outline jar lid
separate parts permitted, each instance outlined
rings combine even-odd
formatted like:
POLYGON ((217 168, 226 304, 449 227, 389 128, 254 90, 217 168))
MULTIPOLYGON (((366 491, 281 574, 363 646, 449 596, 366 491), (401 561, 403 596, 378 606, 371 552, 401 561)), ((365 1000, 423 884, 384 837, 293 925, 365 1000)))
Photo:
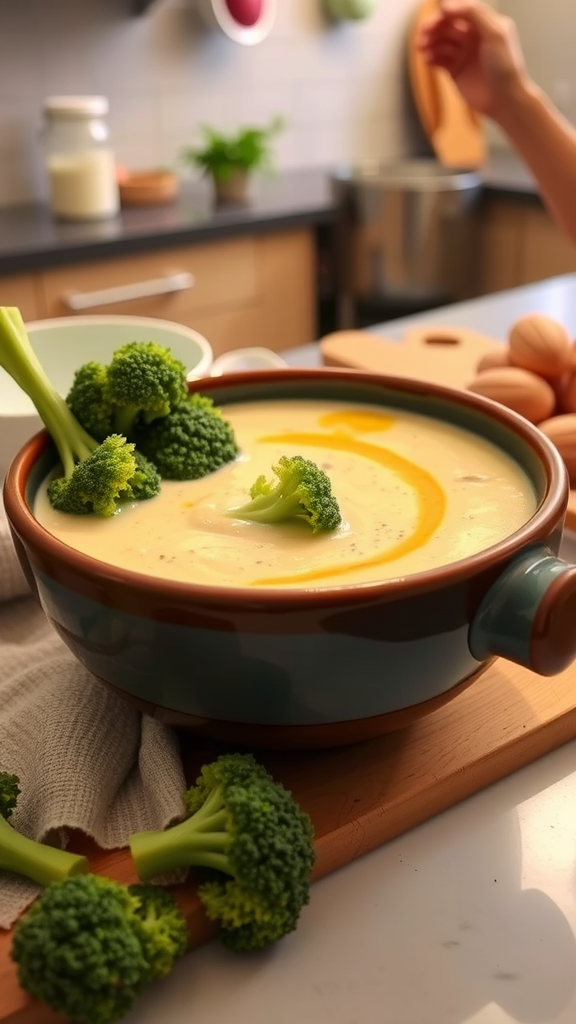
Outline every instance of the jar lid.
POLYGON ((107 98, 103 96, 75 96, 49 96, 44 101, 44 113, 49 117, 53 116, 67 118, 103 117, 109 113, 109 103, 107 98))

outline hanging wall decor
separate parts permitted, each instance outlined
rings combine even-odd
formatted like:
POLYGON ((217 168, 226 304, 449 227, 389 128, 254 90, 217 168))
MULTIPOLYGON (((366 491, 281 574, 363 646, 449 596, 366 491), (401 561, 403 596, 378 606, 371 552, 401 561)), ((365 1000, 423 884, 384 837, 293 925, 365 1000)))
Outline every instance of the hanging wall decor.
POLYGON ((276 0, 196 0, 197 8, 208 28, 222 31, 232 40, 242 45, 250 46, 262 42, 271 31, 276 15, 276 0))
POLYGON ((337 21, 357 21, 370 17, 376 9, 379 0, 324 0, 324 6, 327 13, 332 20, 337 21))

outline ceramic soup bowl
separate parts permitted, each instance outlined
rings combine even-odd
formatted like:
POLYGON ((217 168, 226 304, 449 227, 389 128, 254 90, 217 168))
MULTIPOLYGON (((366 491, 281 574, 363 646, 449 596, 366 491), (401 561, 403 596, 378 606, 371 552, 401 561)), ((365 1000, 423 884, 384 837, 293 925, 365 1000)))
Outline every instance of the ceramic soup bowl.
POLYGON ((523 468, 536 494, 536 511, 524 525, 496 544, 453 563, 387 581, 300 589, 253 588, 173 582, 116 567, 74 550, 39 526, 33 511, 37 491, 57 459, 46 432, 39 433, 23 447, 11 465, 5 484, 5 504, 18 555, 30 585, 52 624, 79 661, 110 687, 151 715, 223 741, 262 747, 313 748, 359 741, 405 725, 456 697, 496 656, 510 659, 546 676, 560 672, 576 657, 576 568, 557 558, 568 496, 567 474, 557 451, 537 429, 507 409, 472 394, 426 384, 353 371, 283 369, 194 381, 189 388, 211 395, 218 404, 289 398, 330 399, 413 411, 458 426, 492 442, 523 468))

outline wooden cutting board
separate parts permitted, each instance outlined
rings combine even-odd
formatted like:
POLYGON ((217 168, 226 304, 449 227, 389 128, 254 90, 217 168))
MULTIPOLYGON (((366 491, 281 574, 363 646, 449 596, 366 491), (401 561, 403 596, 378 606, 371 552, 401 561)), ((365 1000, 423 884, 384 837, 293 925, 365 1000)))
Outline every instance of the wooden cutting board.
MULTIPOLYGON (((576 737, 576 665, 550 681, 502 660, 497 660, 469 687, 441 709, 404 730, 363 744, 318 753, 278 754, 261 757, 273 774, 289 787, 315 824, 317 858, 314 880, 326 875, 576 737)), ((10 933, 0 932, 0 1021, 4 1024, 48 1024, 62 1019, 30 1000, 19 988, 9 955, 10 933)), ((126 850, 103 853, 75 836, 70 847, 90 855, 93 870, 126 883, 136 881, 126 850)), ((195 896, 192 881, 172 889, 188 919, 192 948, 206 942, 215 934, 195 896)), ((198 742, 182 737, 187 777, 194 780, 200 765, 222 751, 211 746, 198 749, 198 742)), ((194 1017, 192 992, 190 1014, 194 1017)))
MULTIPOLYGON (((474 375, 478 361, 484 355, 502 345, 502 341, 464 327, 436 326, 430 327, 425 326, 405 332, 401 342, 355 330, 334 332, 320 340, 320 349, 323 362, 327 366, 347 367, 441 384, 458 388, 465 388, 474 375)), ((567 529, 576 531, 576 490, 570 493, 566 522, 567 529)))
POLYGON ((439 161, 446 167, 459 170, 476 169, 483 165, 487 157, 487 149, 481 119, 464 100, 449 74, 444 69, 431 67, 426 63, 418 49, 417 43, 421 27, 438 11, 438 0, 423 0, 417 9, 412 21, 408 37, 408 64, 411 87, 417 111, 423 128, 439 161))
POLYGON ((328 335, 321 339, 320 348, 323 364, 330 366, 352 367, 390 375, 420 380, 464 389, 474 376, 480 358, 502 346, 502 341, 464 327, 448 327, 440 326, 428 327, 424 326, 404 332, 401 342, 358 330, 340 331, 328 335))

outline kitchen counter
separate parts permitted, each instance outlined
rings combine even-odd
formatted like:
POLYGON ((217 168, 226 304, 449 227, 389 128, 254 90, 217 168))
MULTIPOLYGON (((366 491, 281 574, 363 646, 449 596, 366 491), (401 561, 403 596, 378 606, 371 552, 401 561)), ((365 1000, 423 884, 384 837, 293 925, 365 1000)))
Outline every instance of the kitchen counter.
POLYGON ((502 149, 496 149, 491 152, 488 160, 481 173, 484 189, 488 196, 525 201, 529 200, 541 203, 536 182, 534 178, 513 152, 502 149))
MULTIPOLYGON (((245 206, 215 209, 208 183, 183 183, 176 202, 162 207, 124 209, 117 218, 101 222, 69 224, 55 222, 46 206, 35 204, 0 209, 0 275, 81 261, 136 253, 237 235, 333 222, 336 212, 328 170, 317 169, 291 172, 254 180, 251 202, 245 206)), ((512 196, 539 201, 534 181, 512 154, 499 151, 493 153, 483 172, 484 187, 489 194, 512 196)))
MULTIPOLYGON (((366 328, 368 333, 380 335, 389 339, 400 339, 407 330, 421 325, 451 327, 463 326, 477 330, 491 337, 504 339, 507 331, 514 321, 527 312, 538 312, 554 318, 563 323, 571 335, 576 338, 576 273, 562 276, 483 297, 392 320, 366 328)), ((318 346, 314 343, 282 355, 298 365, 313 367, 319 365, 318 346)))
POLYGON ((450 305, 416 315, 399 319, 369 328, 370 333, 381 334, 388 337, 399 338, 410 328, 422 325, 466 326, 492 337, 504 339, 509 328, 516 319, 528 312, 538 312, 559 320, 572 336, 576 338, 576 274, 569 274, 512 289, 500 293, 450 305))
POLYGON ((512 1024, 517 1021, 539 1024, 573 1024, 576 1019, 576 746, 574 742, 314 885, 311 902, 302 915, 298 930, 270 953, 238 958, 213 944, 188 955, 168 980, 150 989, 124 1024, 294 1024, 295 1020, 310 1024, 512 1024))
POLYGON ((243 206, 215 209, 210 188, 204 183, 183 183, 176 202, 160 207, 124 209, 117 218, 93 223, 56 223, 45 205, 36 204, 0 209, 0 275, 68 263, 80 259, 95 259, 141 252, 244 234, 325 223, 333 219, 335 210, 328 175, 321 171, 299 171, 255 180, 250 203, 243 206))
MULTIPOLYGON (((297 932, 267 954, 237 957, 212 944, 187 956, 168 980, 150 988, 125 1024, 189 1024, 190 1020, 208 1024, 292 1024, 296 1019, 312 1024, 515 1024, 574 1024, 576 1014, 576 740, 314 885, 311 902, 304 912, 297 932)), ((536 310, 559 318, 576 334, 576 274, 375 327, 374 332, 396 338, 403 328, 425 323, 459 324, 500 337, 520 313, 536 310)), ((291 365, 319 365, 317 345, 284 353, 291 365)), ((565 538, 564 557, 576 561, 576 537, 565 538)))

